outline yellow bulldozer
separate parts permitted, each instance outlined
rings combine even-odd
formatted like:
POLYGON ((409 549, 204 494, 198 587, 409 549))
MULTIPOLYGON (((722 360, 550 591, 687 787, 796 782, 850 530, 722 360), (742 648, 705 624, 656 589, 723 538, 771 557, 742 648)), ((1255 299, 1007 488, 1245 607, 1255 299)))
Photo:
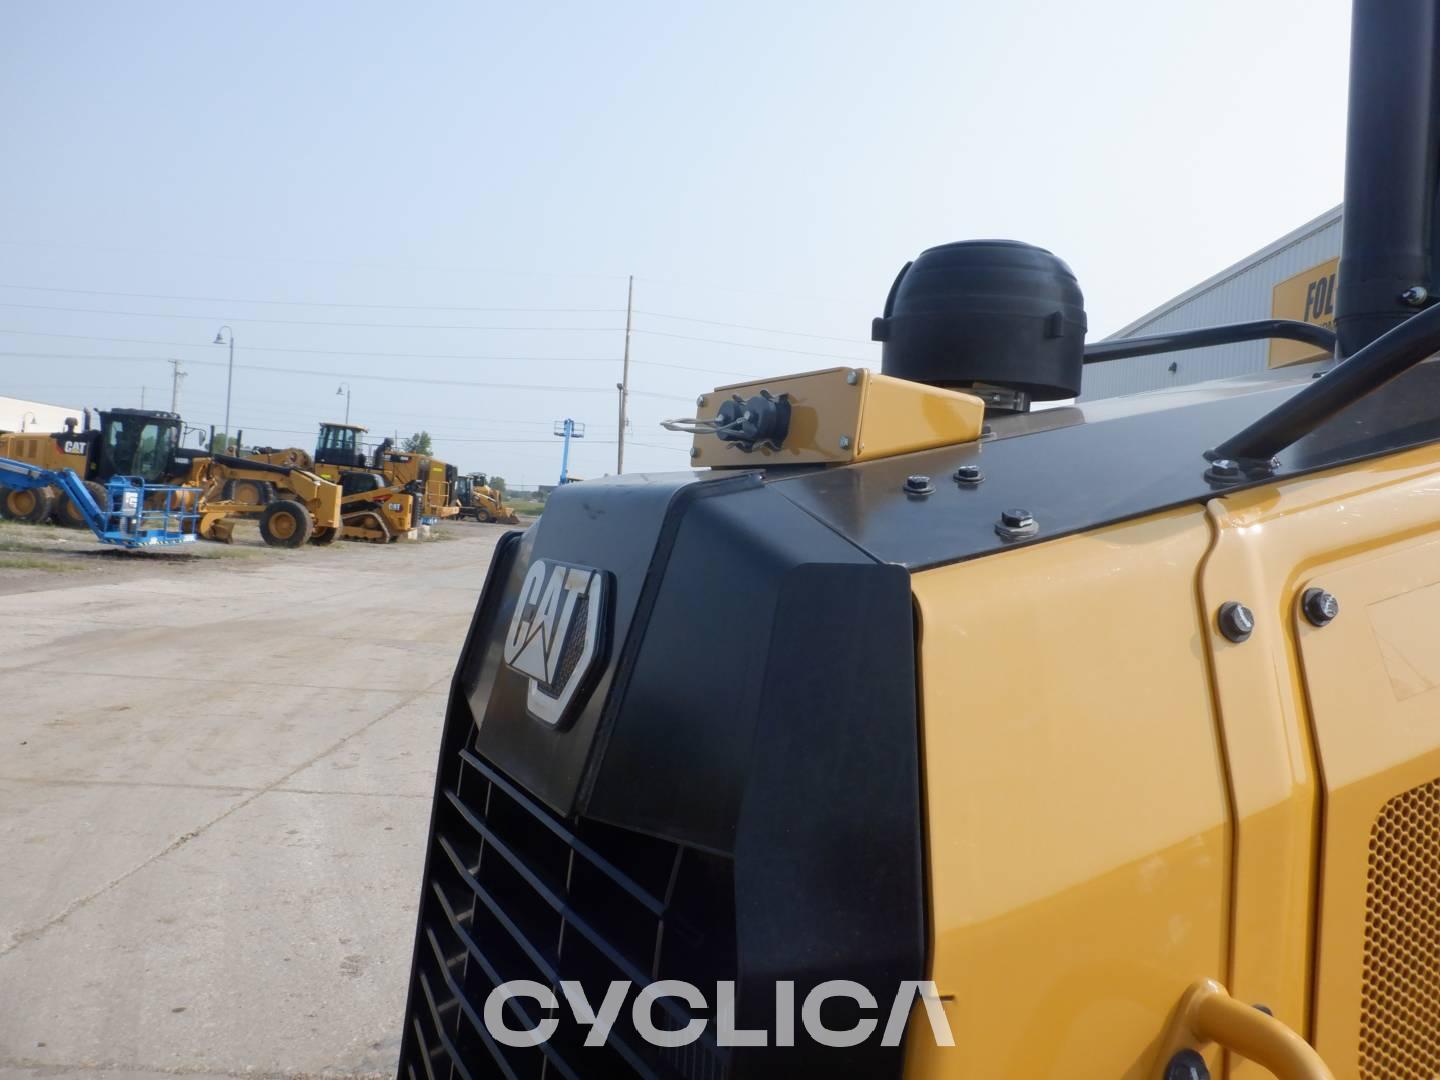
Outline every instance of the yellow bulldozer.
POLYGON ((482 472, 457 476, 452 487, 453 496, 458 507, 458 518, 485 522, 518 524, 519 519, 514 510, 504 503, 503 494, 498 488, 490 485, 488 476, 482 472))

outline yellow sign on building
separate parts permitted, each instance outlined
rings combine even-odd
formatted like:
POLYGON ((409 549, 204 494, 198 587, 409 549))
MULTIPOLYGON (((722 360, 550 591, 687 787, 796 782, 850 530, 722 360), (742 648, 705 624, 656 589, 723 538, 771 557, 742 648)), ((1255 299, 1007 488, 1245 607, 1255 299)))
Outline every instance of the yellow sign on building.
MULTIPOLYGON (((1336 257, 1293 276, 1275 285, 1272 294, 1272 316, 1314 324, 1334 330, 1336 285, 1339 261, 1336 257)), ((1271 340, 1267 366, 1274 368, 1324 358, 1329 355, 1325 350, 1306 343, 1286 340, 1271 340)))

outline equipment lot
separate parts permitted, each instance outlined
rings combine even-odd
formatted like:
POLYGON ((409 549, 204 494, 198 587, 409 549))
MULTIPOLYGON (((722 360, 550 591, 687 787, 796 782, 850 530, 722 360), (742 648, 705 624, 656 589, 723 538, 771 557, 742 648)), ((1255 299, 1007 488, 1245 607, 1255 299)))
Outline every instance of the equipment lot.
POLYGON ((251 529, 233 549, 201 544, 180 553, 87 553, 90 545, 12 527, 0 537, 0 560, 75 563, 70 570, 0 564, 0 1047, 0 1076, 392 1076, 396 1061, 436 754, 450 676, 502 525, 442 524, 436 541, 385 546, 346 543, 281 553, 261 548, 251 529), (40 542, 74 544, 59 555, 15 548, 40 542))

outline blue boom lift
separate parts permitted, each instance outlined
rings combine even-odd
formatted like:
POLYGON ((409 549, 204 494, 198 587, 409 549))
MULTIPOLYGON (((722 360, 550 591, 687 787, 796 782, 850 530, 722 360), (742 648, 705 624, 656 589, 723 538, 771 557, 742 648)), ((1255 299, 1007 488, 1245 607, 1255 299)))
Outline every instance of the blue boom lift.
POLYGON ((80 511, 86 524, 100 542, 130 549, 195 542, 200 492, 197 488, 147 484, 142 477, 115 476, 106 485, 105 506, 100 506, 73 469, 50 470, 7 458, 0 458, 0 486, 21 490, 55 486, 63 491, 80 511))

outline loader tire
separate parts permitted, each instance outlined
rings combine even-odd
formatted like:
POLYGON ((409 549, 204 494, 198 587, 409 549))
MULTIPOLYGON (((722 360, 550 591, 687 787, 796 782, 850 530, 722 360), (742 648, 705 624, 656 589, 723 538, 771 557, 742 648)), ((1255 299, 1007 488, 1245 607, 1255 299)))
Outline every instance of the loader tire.
POLYGON ((309 542, 317 546, 329 546, 338 540, 341 530, 337 527, 316 527, 309 542))
POLYGON ((53 511, 56 494, 52 488, 19 489, 0 488, 0 517, 13 521, 32 524, 42 523, 50 517, 53 511))
POLYGON ((475 521, 483 523, 493 523, 495 519, 493 515, 489 509, 485 507, 480 507, 475 510, 475 521))
POLYGON ((303 504, 293 500, 281 499, 270 503, 260 517, 259 527, 262 538, 267 545, 286 548, 300 548, 308 542, 314 530, 313 518, 303 504))
MULTIPOLYGON (((55 524, 65 527, 78 529, 87 527, 86 520, 79 506, 66 494, 60 493, 56 500, 53 518, 55 524)), ((107 506, 107 489, 96 481, 87 480, 82 483, 103 513, 107 506)))
POLYGON ((247 479, 229 481, 224 491, 224 497, 229 500, 250 505, 263 506, 274 500, 274 491, 273 486, 265 482, 247 479))

